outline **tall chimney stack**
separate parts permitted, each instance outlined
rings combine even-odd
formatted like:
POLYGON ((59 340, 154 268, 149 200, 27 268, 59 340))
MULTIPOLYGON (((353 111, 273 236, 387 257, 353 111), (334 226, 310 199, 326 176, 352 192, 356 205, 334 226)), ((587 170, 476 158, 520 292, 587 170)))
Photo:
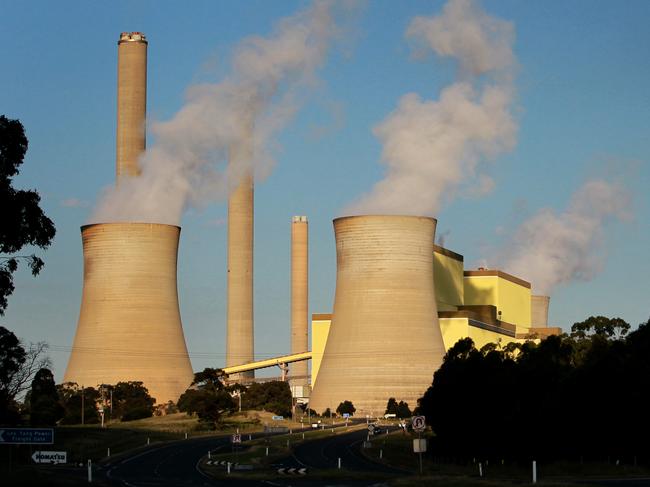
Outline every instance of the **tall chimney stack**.
POLYGON ((145 149, 146 92, 147 80, 147 41, 145 35, 139 32, 122 32, 118 44, 118 52, 117 141, 116 170, 117 181, 126 176, 137 176, 140 172, 138 165, 138 159, 145 149))
MULTIPOLYGON (((230 164, 232 168, 245 168, 239 184, 231 193, 228 206, 228 234, 227 307, 227 337, 226 366, 232 366, 252 362, 254 358, 253 311, 253 286, 254 188, 252 169, 252 142, 250 138, 252 131, 246 128, 240 142, 231 147, 230 164)), ((254 371, 232 375, 230 379, 236 381, 254 378, 254 371)))
MULTIPOLYGON (((293 216, 291 230, 291 354, 308 351, 308 221, 306 216, 293 216)), ((290 380, 291 386, 305 386, 309 383, 307 379, 308 371, 307 361, 292 363, 290 371, 290 377, 297 377, 290 380)))

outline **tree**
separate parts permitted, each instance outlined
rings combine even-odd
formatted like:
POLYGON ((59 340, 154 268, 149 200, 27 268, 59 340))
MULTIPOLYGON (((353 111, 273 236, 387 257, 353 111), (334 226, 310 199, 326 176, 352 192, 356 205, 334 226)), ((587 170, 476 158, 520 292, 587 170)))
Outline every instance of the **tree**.
POLYGON ((39 205, 40 197, 35 190, 15 190, 12 185, 12 178, 19 173, 19 167, 23 162, 28 145, 23 126, 18 120, 7 119, 4 115, 0 115, 0 208, 2 208, 2 217, 0 221, 0 315, 3 315, 8 303, 7 298, 14 292, 13 273, 17 270, 20 259, 27 262, 33 275, 37 275, 45 263, 35 255, 14 255, 27 245, 34 246, 44 249, 48 247, 55 235, 55 228, 53 223, 43 212, 39 205))
POLYGON ((402 418, 400 419, 407 418, 408 418, 412 416, 412 412, 409 407, 407 402, 402 401, 401 400, 397 406, 396 411, 397 417, 402 418))
POLYGON ((50 366, 50 361, 44 354, 48 348, 45 343, 30 344, 26 351, 14 333, 0 325, 0 424, 10 425, 16 423, 19 417, 16 399, 29 389, 32 381, 37 371, 50 366))
MULTIPOLYGON (((179 399, 178 404, 178 409, 190 415, 197 414, 200 422, 208 425, 213 430, 224 414, 233 413, 236 409, 236 405, 231 393, 232 391, 223 384, 224 377, 226 376, 221 369, 206 368, 203 371, 195 373, 194 380, 190 388, 183 393, 179 399)), ((240 386, 235 389, 239 390, 240 386)))
POLYGON ((352 401, 346 400, 339 404, 336 410, 336 413, 341 415, 346 414, 348 414, 352 416, 356 410, 355 406, 354 408, 352 401))
POLYGON ((52 372, 49 369, 43 368, 36 373, 32 382, 29 400, 30 424, 34 426, 52 426, 64 416, 64 410, 60 403, 52 372))
POLYGON ((584 321, 575 323, 571 327, 571 336, 578 339, 586 338, 592 335, 601 336, 607 338, 620 338, 626 335, 630 329, 630 325, 620 318, 609 318, 602 316, 591 316, 584 321))
POLYGON ((118 417, 123 421, 129 421, 153 416, 155 399, 150 396, 148 390, 141 381, 128 381, 126 382, 118 382, 113 388, 113 414, 118 417))
POLYGON ((287 382, 277 381, 270 381, 268 382, 251 384, 242 395, 242 406, 247 409, 261 409, 272 412, 278 415, 287 416, 291 416, 292 408, 292 397, 291 390, 287 382))
POLYGON ((82 389, 77 383, 71 382, 67 382, 57 386, 57 391, 59 396, 59 400, 63 408, 63 416, 60 423, 69 425, 82 423, 82 407, 83 409, 83 424, 96 424, 100 422, 97 405, 101 398, 100 392, 96 389, 92 387, 85 387, 82 389))
POLYGON ((397 414, 397 410, 398 404, 395 398, 391 397, 388 401, 386 407, 385 414, 397 414))

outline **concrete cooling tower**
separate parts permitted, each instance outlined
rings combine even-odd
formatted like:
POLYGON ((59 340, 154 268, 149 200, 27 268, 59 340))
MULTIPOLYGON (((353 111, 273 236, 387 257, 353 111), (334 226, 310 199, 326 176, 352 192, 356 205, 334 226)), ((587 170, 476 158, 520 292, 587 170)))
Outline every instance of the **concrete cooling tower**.
POLYGON ((139 174, 138 159, 145 149, 146 90, 147 84, 147 41, 145 35, 139 32, 125 33, 120 34, 118 45, 117 143, 116 164, 116 173, 118 181, 122 176, 135 176, 139 174))
MULTIPOLYGON (((306 216, 293 216, 291 227, 291 354, 306 352, 308 349, 308 220, 306 216)), ((291 386, 306 386, 308 382, 308 368, 307 361, 292 363, 290 369, 290 377, 296 377, 291 379, 291 386)))
POLYGON ((538 295, 531 295, 531 327, 536 328, 541 328, 548 327, 548 312, 550 300, 550 296, 538 295))
POLYGON ((441 365, 445 351, 437 316, 433 274, 433 247, 436 219, 411 216, 350 216, 334 220, 337 255, 337 272, 335 297, 331 327, 309 406, 320 413, 327 408, 335 410, 342 401, 351 400, 357 410, 356 414, 383 415, 389 397, 406 401, 412 409, 432 381, 434 371, 441 365))
POLYGON ((193 373, 185 343, 179 310, 176 275, 177 256, 180 228, 172 225, 141 223, 109 223, 82 226, 84 262, 83 296, 77 330, 64 381, 94 387, 100 384, 114 384, 120 381, 142 381, 158 404, 176 400, 193 381, 193 373))

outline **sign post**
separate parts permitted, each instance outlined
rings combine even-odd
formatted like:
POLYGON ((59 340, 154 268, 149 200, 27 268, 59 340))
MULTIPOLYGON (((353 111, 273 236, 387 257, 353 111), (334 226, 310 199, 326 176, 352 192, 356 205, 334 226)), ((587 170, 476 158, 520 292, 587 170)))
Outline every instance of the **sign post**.
POLYGON ((54 464, 63 463, 67 463, 67 452, 63 451, 37 451, 33 453, 31 459, 36 463, 54 464))
POLYGON ((54 444, 54 430, 51 428, 5 428, 0 430, 0 444, 54 444))
POLYGON ((418 439, 414 441, 414 452, 417 452, 419 455, 419 467, 420 475, 422 475, 423 471, 422 455, 423 451, 426 451, 426 440, 421 440, 421 433, 425 430, 426 426, 425 417, 423 416, 416 416, 412 418, 412 426, 414 430, 418 433, 418 439))

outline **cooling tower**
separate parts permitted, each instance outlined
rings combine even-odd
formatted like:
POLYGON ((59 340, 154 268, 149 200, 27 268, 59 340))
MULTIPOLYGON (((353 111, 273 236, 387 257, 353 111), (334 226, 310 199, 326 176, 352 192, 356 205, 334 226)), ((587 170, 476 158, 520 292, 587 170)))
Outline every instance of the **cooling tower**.
POLYGON ((116 171, 118 181, 122 176, 135 176, 139 174, 138 159, 145 149, 146 88, 147 84, 147 41, 143 33, 135 32, 129 33, 125 32, 120 35, 118 43, 118 49, 117 146, 116 171))
MULTIPOLYGON (((294 354, 308 351, 308 221, 306 216, 293 216, 291 230, 291 353, 294 354)), ((307 361, 292 363, 290 369, 290 377, 296 378, 291 380, 291 386, 307 386, 308 367, 307 361)))
MULTIPOLYGON (((252 174, 249 169, 243 175, 239 184, 230 195, 228 207, 228 228, 227 313, 227 331, 226 366, 232 366, 252 362, 254 358, 253 311, 253 226, 254 187, 252 174)), ((232 147, 230 156, 233 167, 250 167, 252 158, 250 139, 244 138, 245 142, 232 147)), ((229 378, 234 381, 255 377, 253 372, 245 372, 233 375, 229 378)))
POLYGON ((82 226, 84 262, 84 282, 79 321, 64 381, 87 386, 95 386, 102 383, 114 384, 120 381, 142 381, 159 404, 177 400, 193 380, 193 373, 184 338, 179 310, 176 275, 177 256, 180 228, 176 226, 144 223, 109 223, 82 226))
POLYGON ((548 327, 548 313, 550 298, 549 296, 537 295, 531 295, 531 328, 539 328, 548 327))
POLYGON ((370 414, 374 416, 384 413, 387 401, 391 397, 408 402, 411 408, 417 406, 417 400, 432 383, 433 373, 441 364, 445 351, 438 321, 434 287, 432 246, 434 242, 436 219, 411 216, 352 216, 334 220, 337 255, 337 272, 335 297, 331 327, 309 407, 320 413, 327 408, 335 410, 342 401, 351 400, 357 410, 356 414, 370 414))

